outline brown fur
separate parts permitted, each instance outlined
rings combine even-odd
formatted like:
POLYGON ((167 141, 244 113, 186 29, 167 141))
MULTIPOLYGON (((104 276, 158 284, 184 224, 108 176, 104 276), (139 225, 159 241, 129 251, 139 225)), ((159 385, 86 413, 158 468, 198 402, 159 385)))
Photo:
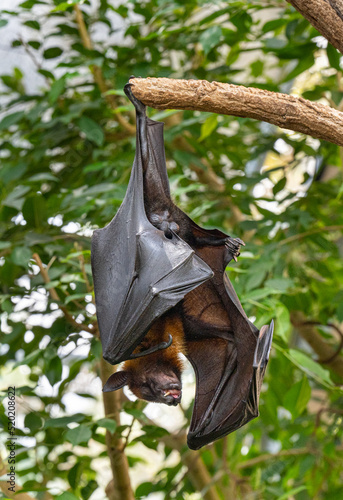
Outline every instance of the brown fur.
POLYGON ((141 385, 145 378, 148 378, 149 374, 160 372, 165 374, 172 373, 176 373, 180 378, 183 367, 183 363, 179 356, 180 353, 185 353, 184 331, 181 318, 177 312, 173 310, 168 312, 160 318, 156 320, 140 345, 135 349, 134 353, 145 350, 162 342, 167 342, 169 333, 173 339, 171 346, 165 349, 137 359, 126 361, 123 366, 123 370, 127 372, 129 382, 128 384, 130 389, 138 398, 145 399, 141 392, 141 385))

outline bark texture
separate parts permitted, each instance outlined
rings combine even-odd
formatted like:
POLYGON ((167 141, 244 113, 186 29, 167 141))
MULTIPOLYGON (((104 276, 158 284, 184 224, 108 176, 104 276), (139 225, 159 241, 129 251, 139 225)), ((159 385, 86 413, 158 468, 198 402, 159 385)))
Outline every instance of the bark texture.
POLYGON ((253 88, 247 88, 242 86, 201 80, 183 80, 163 78, 131 78, 130 82, 134 95, 145 104, 151 107, 161 109, 182 109, 204 111, 241 117, 247 117, 268 122, 277 126, 299 132, 343 146, 343 113, 322 104, 309 101, 299 97, 253 88))
POLYGON ((343 54, 343 0, 286 0, 291 4, 339 51, 343 54))
MULTIPOLYGON (((127 458, 124 452, 123 443, 116 433, 111 433, 106 430, 106 443, 111 465, 117 498, 121 500, 134 500, 134 496, 132 491, 129 474, 129 468, 127 458)), ((103 393, 103 398, 105 414, 106 418, 113 418, 120 426, 120 391, 115 392, 103 393)), ((104 385, 108 378, 114 371, 113 366, 108 363, 101 357, 100 364, 100 371, 102 383, 104 385)))
POLYGON ((332 358, 332 361, 324 364, 324 366, 334 371, 338 376, 343 378, 343 358, 339 355, 335 355, 336 351, 328 344, 318 332, 315 325, 307 324, 307 318, 299 311, 295 311, 291 313, 291 321, 300 334, 307 342, 318 356, 320 362, 327 359, 332 358))

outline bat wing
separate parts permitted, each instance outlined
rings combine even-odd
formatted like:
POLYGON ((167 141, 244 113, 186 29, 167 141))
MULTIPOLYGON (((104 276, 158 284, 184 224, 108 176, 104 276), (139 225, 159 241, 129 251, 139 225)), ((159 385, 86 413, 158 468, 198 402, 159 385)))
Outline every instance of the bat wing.
MULTIPOLYGON (((191 290, 208 279, 213 275, 212 270, 196 255, 190 246, 174 234, 169 238, 149 222, 144 209, 142 147, 139 137, 138 128, 142 122, 137 121, 137 139, 136 154, 126 195, 122 204, 113 220, 105 228, 95 231, 92 240, 92 267, 98 320, 104 358, 112 365, 129 358, 130 354, 141 341, 154 320, 176 304, 191 290)), ((148 119, 147 138, 150 171, 154 172, 162 193, 169 195, 169 187, 164 156, 163 125, 148 119)))
MULTIPOLYGON (((184 316, 184 325, 187 342, 187 356, 193 366, 196 377, 196 392, 192 418, 188 438, 188 446, 192 449, 197 449, 241 427, 259 414, 258 410, 259 396, 263 378, 268 360, 273 331, 273 322, 259 331, 248 319, 226 274, 215 272, 213 279, 194 290, 183 300, 184 316)), ((203 253, 203 259, 213 266, 212 262, 203 253)))

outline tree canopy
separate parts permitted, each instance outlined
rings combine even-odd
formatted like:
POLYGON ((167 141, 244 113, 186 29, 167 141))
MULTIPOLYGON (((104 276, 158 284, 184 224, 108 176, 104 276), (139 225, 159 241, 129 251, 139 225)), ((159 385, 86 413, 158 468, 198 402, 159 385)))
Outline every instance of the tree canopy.
POLYGON ((202 112, 148 109, 149 116, 165 122, 166 156, 172 194, 178 205, 198 223, 207 228, 218 228, 247 243, 237 263, 226 269, 246 312, 259 327, 275 319, 275 336, 260 403, 260 416, 238 431, 196 453, 186 449, 185 436, 192 406, 185 403, 178 413, 179 429, 173 429, 169 420, 176 419, 170 411, 155 422, 150 406, 115 392, 102 396, 99 376, 103 381, 112 369, 102 359, 96 320, 90 263, 90 240, 93 229, 108 224, 123 200, 134 157, 135 143, 134 108, 124 96, 123 87, 131 75, 209 80, 292 94, 342 110, 343 106, 342 55, 286 1, 131 0, 125 2, 97 1, 26 0, 12 10, 1 10, 0 29, 8 29, 14 19, 22 25, 10 51, 29 56, 39 83, 35 90, 27 87, 19 59, 14 71, 1 75, 0 162, 0 284, 2 405, 0 411, 4 440, 1 450, 2 498, 15 498, 6 485, 7 464, 8 386, 16 386, 16 482, 23 491, 21 499, 68 500, 144 498, 227 499, 337 499, 343 496, 342 396, 343 360, 340 351, 343 335, 343 270, 342 149, 337 145, 251 119, 202 112))

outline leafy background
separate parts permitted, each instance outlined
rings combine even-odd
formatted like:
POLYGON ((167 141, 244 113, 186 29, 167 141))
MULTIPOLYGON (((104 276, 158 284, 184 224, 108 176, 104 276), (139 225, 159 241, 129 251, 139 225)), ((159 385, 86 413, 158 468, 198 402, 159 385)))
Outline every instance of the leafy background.
POLYGON ((1 76, 0 167, 1 211, 0 220, 1 344, 0 359, 3 401, 0 414, 3 427, 1 491, 7 499, 6 470, 7 386, 16 384, 17 420, 17 485, 24 488, 19 500, 56 498, 60 500, 122 498, 113 480, 106 442, 125 448, 136 498, 275 499, 342 499, 342 397, 343 359, 338 352, 343 319, 342 212, 342 152, 338 146, 251 120, 195 112, 149 111, 150 116, 164 121, 168 168, 174 199, 188 214, 204 227, 217 227, 247 242, 238 263, 227 270, 248 315, 260 326, 276 319, 275 338, 261 398, 260 417, 235 433, 192 455, 183 444, 191 409, 192 372, 188 366, 185 376, 186 396, 182 410, 166 409, 133 401, 129 393, 120 397, 121 417, 102 407, 100 375, 105 369, 97 333, 90 264, 90 237, 94 228, 106 225, 119 207, 125 193, 135 150, 134 111, 121 91, 130 75, 213 80, 296 94, 342 109, 343 87, 341 55, 285 1, 171 1, 161 0, 116 2, 104 0, 89 1, 27 0, 12 10, 1 10, 0 27, 7 30, 14 21, 22 27, 11 48, 13 56, 26 53, 40 84, 37 90, 27 86, 19 57, 17 67, 1 76))

